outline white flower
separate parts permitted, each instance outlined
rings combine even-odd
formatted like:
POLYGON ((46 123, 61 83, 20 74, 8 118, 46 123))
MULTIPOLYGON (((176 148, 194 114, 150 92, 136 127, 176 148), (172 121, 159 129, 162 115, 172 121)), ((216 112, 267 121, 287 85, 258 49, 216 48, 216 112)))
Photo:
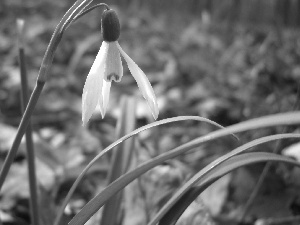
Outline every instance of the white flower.
POLYGON ((102 117, 103 118, 106 112, 107 107, 108 103, 111 84, 111 81, 120 82, 123 75, 123 69, 121 60, 120 53, 127 63, 130 71, 132 75, 136 81, 141 92, 143 96, 147 101, 154 119, 157 119, 159 111, 155 95, 153 90, 149 81, 144 73, 130 57, 124 52, 117 41, 110 41, 112 42, 103 41, 99 51, 88 75, 84 86, 82 98, 82 117, 83 125, 86 125, 95 110, 96 106, 99 104, 102 117))

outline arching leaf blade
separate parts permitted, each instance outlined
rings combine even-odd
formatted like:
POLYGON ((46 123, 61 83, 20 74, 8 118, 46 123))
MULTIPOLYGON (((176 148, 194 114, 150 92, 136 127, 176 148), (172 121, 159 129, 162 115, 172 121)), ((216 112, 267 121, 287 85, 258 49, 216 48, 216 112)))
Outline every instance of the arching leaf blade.
POLYGON ((238 168, 252 164, 257 163, 269 161, 281 162, 288 163, 300 167, 300 164, 294 160, 283 156, 272 153, 265 153, 258 152, 254 153, 246 153, 239 155, 237 155, 225 161, 205 175, 201 179, 200 183, 195 186, 189 188, 183 196, 179 199, 176 202, 162 218, 159 222, 159 225, 174 225, 178 220, 183 213, 192 202, 205 190, 212 184, 223 176, 229 173, 238 168))
POLYGON ((186 182, 182 187, 178 189, 174 195, 171 198, 159 211, 156 215, 149 223, 149 225, 153 225, 157 223, 162 217, 175 203, 184 193, 201 180, 204 175, 205 175, 218 166, 222 163, 234 156, 242 153, 260 144, 262 144, 271 141, 288 138, 300 138, 300 134, 295 134, 291 133, 293 134, 282 134, 272 135, 257 139, 249 142, 220 157, 206 166, 199 172, 186 182))
POLYGON ((98 194, 84 206, 80 212, 76 214, 69 224, 74 225, 84 224, 95 212, 103 206, 108 199, 122 189, 132 181, 155 166, 160 164, 165 161, 175 157, 188 151, 206 142, 211 141, 224 136, 231 134, 259 128, 275 126, 280 125, 294 125, 300 123, 300 112, 290 112, 288 113, 282 113, 253 119, 236 124, 223 129, 212 132, 209 134, 195 139, 174 149, 170 151, 160 155, 144 163, 137 167, 134 171, 128 172, 112 183, 100 193, 98 194))

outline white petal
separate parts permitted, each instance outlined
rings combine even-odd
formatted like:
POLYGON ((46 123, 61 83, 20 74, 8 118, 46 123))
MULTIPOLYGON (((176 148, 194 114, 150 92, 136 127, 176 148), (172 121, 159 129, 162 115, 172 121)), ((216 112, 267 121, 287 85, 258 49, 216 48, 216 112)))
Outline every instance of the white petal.
POLYGON ((108 82, 104 80, 103 81, 102 96, 101 96, 103 99, 103 104, 101 108, 100 106, 100 110, 101 112, 102 118, 104 118, 107 108, 108 104, 110 91, 111 83, 112 82, 108 82))
POLYGON ((159 112, 156 98, 152 87, 148 79, 144 73, 137 65, 122 49, 118 43, 117 42, 117 47, 118 47, 121 54, 124 58, 128 65, 130 71, 132 75, 136 81, 140 90, 141 91, 144 98, 146 99, 151 110, 151 112, 155 120, 157 119, 159 112))
POLYGON ((105 74, 104 78, 106 81, 110 81, 114 80, 116 82, 120 82, 123 75, 123 69, 120 54, 119 50, 117 46, 117 42, 109 42, 109 46, 106 63, 105 68, 105 74))
POLYGON ((98 53, 94 62, 88 75, 83 89, 82 100, 82 117, 83 125, 85 126, 92 115, 98 103, 98 101, 102 103, 102 99, 99 99, 102 89, 104 73, 104 68, 106 57, 107 57, 108 43, 104 42, 103 42, 98 53))

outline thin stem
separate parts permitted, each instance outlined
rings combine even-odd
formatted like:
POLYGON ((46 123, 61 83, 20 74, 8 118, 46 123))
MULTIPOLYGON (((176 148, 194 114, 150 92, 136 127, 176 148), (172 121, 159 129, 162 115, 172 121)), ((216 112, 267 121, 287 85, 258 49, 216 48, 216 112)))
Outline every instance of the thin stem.
POLYGON ((54 55, 56 49, 62 37, 63 32, 68 24, 72 22, 73 18, 83 9, 93 1, 91 0, 77 0, 73 5, 66 13, 61 20, 57 26, 51 38, 50 42, 48 46, 42 62, 37 80, 36 85, 30 98, 18 128, 16 136, 5 160, 0 173, 0 191, 2 187, 9 170, 20 144, 22 138, 24 134, 29 123, 30 118, 33 112, 39 97, 45 84, 47 80, 54 55))
POLYGON ((91 11, 99 7, 104 6, 105 6, 107 11, 108 10, 110 9, 108 5, 104 3, 100 3, 95 5, 94 5, 89 8, 85 10, 84 10, 76 16, 74 18, 72 22, 73 22, 80 18, 91 11))
MULTIPOLYGON (((26 132, 26 140, 27 158, 28 172, 29 178, 30 198, 31 220, 33 225, 39 225, 39 219, 38 194, 36 177, 35 156, 34 147, 33 143, 32 134, 32 130, 30 120, 26 132)), ((22 112, 24 112, 26 105, 28 101, 28 85, 27 72, 25 58, 24 42, 23 38, 24 20, 17 19, 17 24, 19 44, 19 62, 20 66, 21 86, 22 91, 21 94, 21 102, 22 112)))
MULTIPOLYGON (((248 212, 251 208, 254 202, 255 201, 259 191, 265 180, 265 179, 269 172, 271 167, 273 164, 273 162, 267 162, 263 169, 263 170, 260 176, 247 201, 242 211, 239 219, 241 222, 244 221, 245 218, 248 212)), ((297 97, 293 107, 293 111, 295 111, 299 108, 300 90, 300 85, 298 85, 298 88, 297 97)), ((282 139, 281 139, 276 142, 276 145, 273 151, 273 153, 278 153, 281 148, 280 148, 282 141, 282 139)), ((286 133, 287 131, 287 127, 284 127, 281 133, 286 133)))
POLYGON ((73 5, 66 13, 61 20, 57 26, 52 36, 48 46, 41 65, 39 73, 38 78, 39 81, 46 82, 48 78, 49 74, 49 70, 52 64, 53 59, 55 51, 63 35, 63 33, 68 26, 82 9, 83 9, 93 1, 94 0, 77 0, 73 5))

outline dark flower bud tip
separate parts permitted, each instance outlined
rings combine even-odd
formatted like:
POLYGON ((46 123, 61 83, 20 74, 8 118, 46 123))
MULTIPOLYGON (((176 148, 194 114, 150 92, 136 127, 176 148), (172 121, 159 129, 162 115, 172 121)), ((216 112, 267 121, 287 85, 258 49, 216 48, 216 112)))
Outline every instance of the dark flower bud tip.
POLYGON ((118 17, 115 11, 111 9, 110 9, 103 11, 101 22, 102 33, 104 41, 108 42, 112 42, 117 41, 120 35, 120 25, 118 17))

